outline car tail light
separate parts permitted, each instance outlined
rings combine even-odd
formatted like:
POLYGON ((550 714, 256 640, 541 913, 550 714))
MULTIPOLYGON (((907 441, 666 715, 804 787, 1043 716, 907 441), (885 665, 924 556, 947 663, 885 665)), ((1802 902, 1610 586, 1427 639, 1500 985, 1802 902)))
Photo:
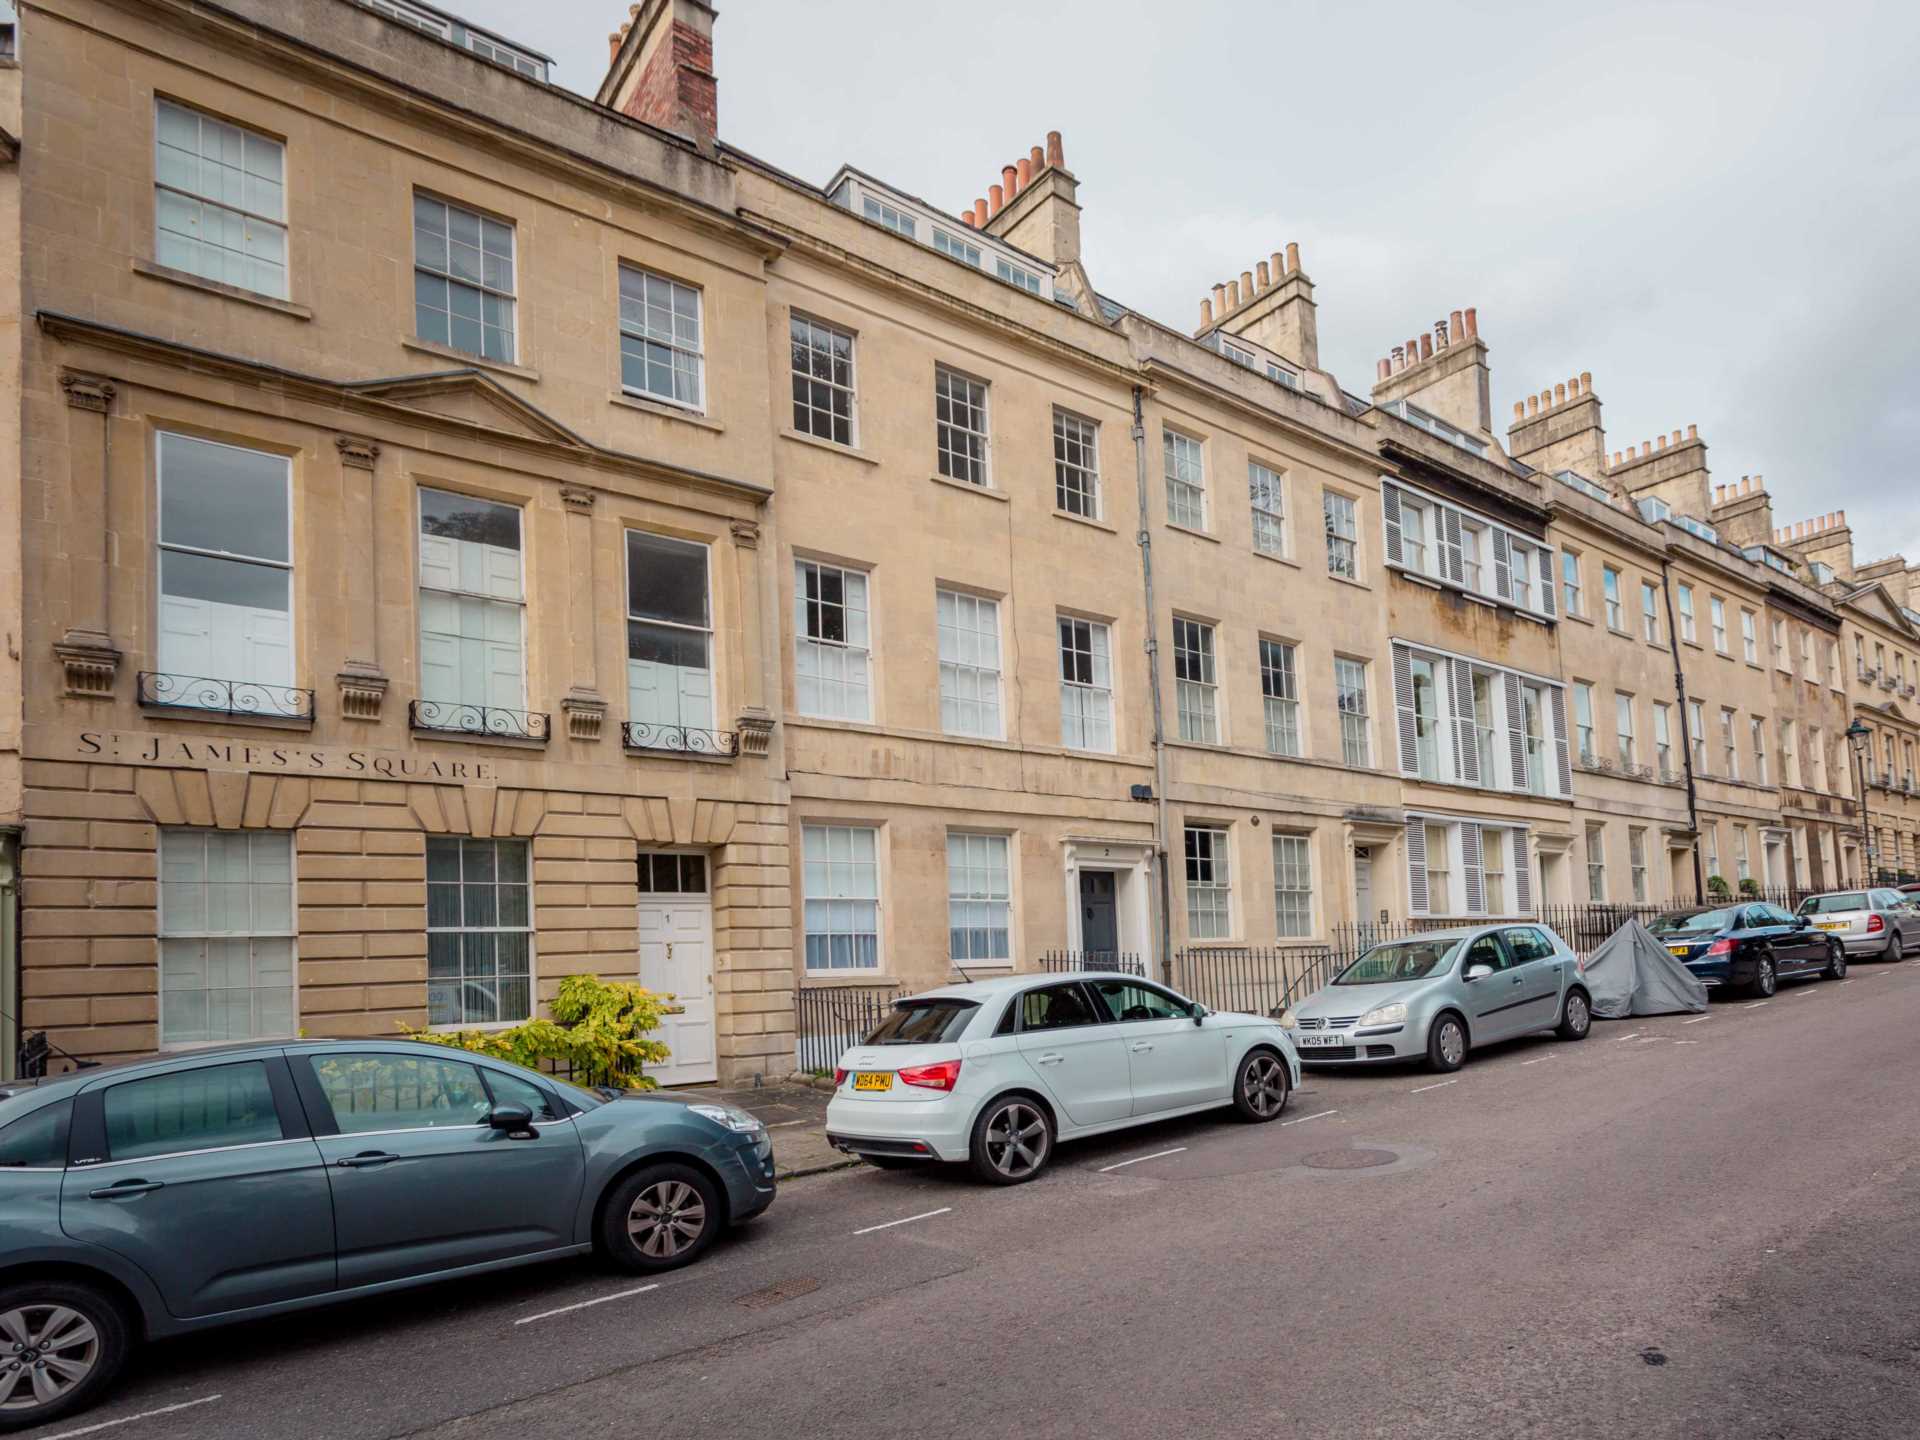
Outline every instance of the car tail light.
POLYGON ((844 1083, 849 1072, 845 1069, 836 1067, 834 1074, 834 1085, 836 1089, 840 1088, 844 1083))
POLYGON ((1731 955, 1734 948, 1733 941, 1729 938, 1721 938, 1713 942, 1706 953, 1708 957, 1731 955))
POLYGON ((943 1091, 954 1090, 961 1069, 962 1061, 955 1059, 928 1065, 903 1068, 897 1074, 902 1084, 943 1091))
POLYGON ((1868 917, 1867 928, 1868 933, 1877 933, 1884 930, 1885 924, 1883 917, 1878 914, 1873 914, 1868 917))

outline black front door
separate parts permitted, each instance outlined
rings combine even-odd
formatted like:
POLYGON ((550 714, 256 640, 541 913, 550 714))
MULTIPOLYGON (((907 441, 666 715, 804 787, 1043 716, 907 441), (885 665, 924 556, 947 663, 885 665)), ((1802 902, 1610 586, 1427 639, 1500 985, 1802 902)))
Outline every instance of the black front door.
POLYGON ((1079 874, 1080 900, 1082 911, 1081 937, 1082 949, 1089 957, 1097 955, 1112 956, 1117 953, 1116 878, 1113 872, 1082 870, 1079 874))

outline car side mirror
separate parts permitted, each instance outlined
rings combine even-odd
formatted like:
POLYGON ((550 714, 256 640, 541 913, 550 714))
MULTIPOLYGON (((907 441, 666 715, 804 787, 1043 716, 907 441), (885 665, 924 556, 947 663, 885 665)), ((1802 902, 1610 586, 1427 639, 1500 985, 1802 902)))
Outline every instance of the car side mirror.
POLYGON ((486 1118, 486 1123, 494 1130, 505 1132, 509 1138, 538 1138, 532 1123, 533 1118, 530 1109, 526 1105, 509 1103, 494 1106, 486 1118))
POLYGON ((1491 976, 1494 972, 1493 967, 1484 963, 1468 965, 1463 975, 1463 980, 1467 982, 1474 982, 1491 976))
POLYGON ((1808 916, 1802 914, 1794 917, 1794 929, 1805 929, 1810 927, 1811 922, 1808 916))
POLYGON ((1196 1027, 1201 1025, 1208 1012, 1203 1005, 1196 1003, 1191 1007, 1191 1016, 1196 1027))

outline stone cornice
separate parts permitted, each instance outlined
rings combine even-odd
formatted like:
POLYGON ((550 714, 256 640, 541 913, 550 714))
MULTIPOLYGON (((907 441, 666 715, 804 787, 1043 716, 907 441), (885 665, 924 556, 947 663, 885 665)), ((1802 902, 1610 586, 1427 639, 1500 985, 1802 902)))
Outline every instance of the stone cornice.
POLYGON ((402 419, 408 425, 484 439, 488 445, 558 456, 596 468, 687 486, 709 493, 762 503, 772 495, 771 487, 600 446, 576 434, 480 371, 458 371, 371 381, 340 381, 199 347, 63 313, 43 310, 34 315, 43 333, 53 339, 87 345, 175 367, 255 384, 268 383, 280 391, 362 414, 402 419), (543 434, 518 434, 405 404, 383 393, 390 388, 404 396, 416 393, 429 381, 484 390, 502 400, 505 414, 518 410, 540 421, 543 434))

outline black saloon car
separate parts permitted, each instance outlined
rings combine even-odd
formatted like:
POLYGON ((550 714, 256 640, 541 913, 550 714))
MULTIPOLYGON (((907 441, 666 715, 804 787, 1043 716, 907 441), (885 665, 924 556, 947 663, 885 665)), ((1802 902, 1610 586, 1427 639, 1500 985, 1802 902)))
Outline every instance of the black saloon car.
POLYGON ((1810 922, 1771 904, 1749 901, 1714 907, 1674 911, 1657 917, 1648 928, 1708 988, 1736 986, 1762 997, 1771 996, 1782 979, 1818 975, 1838 980, 1846 975, 1846 953, 1838 938, 1811 927, 1810 922))

